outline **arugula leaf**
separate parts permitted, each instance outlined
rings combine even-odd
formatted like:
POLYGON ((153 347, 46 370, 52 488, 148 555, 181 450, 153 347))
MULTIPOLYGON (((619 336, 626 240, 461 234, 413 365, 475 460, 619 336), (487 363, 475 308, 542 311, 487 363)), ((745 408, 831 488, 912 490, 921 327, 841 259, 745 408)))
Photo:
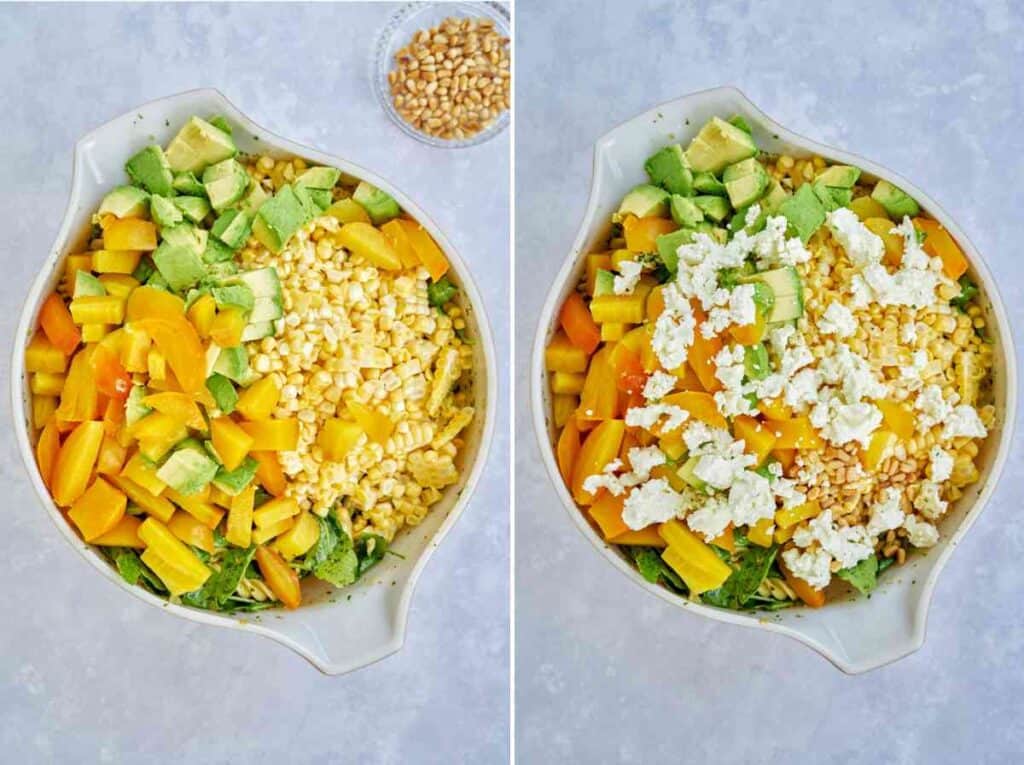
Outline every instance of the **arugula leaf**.
POLYGON ((739 565, 720 588, 702 594, 702 602, 721 607, 735 609, 743 608, 755 593, 768 573, 777 552, 777 546, 766 548, 755 545, 746 548, 739 559, 739 565))
POLYGON ((447 277, 443 277, 439 280, 431 283, 428 287, 428 301, 431 306, 440 309, 445 304, 451 300, 457 291, 457 287, 449 281, 447 277))
POLYGON ((388 543, 383 537, 373 534, 362 534, 355 541, 354 546, 358 559, 358 569, 357 578, 364 574, 378 563, 388 551, 388 543))
POLYGON ((877 585, 877 576, 879 565, 877 556, 873 554, 854 565, 840 570, 835 575, 849 583, 863 595, 869 594, 877 585))
POLYGON ((229 606, 228 601, 234 594, 242 577, 255 553, 256 547, 252 544, 248 549, 230 548, 225 550, 220 561, 220 568, 214 571, 201 588, 182 596, 182 601, 188 605, 200 608, 216 610, 235 610, 229 606))
POLYGON ((950 300, 950 304, 962 312, 966 312, 967 305, 978 293, 978 288, 968 276, 965 275, 960 277, 959 282, 961 289, 960 295, 950 300))

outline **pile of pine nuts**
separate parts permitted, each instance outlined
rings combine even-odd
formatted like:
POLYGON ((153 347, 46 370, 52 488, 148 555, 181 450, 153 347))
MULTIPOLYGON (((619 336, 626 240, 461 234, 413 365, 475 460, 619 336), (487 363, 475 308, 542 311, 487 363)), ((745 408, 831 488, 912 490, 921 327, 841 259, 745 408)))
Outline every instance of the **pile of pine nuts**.
POLYGON ((396 68, 387 74, 394 105, 400 116, 415 129, 432 136, 447 140, 466 139, 482 131, 510 107, 511 79, 509 39, 496 32, 493 20, 450 17, 431 29, 418 31, 410 42, 395 54, 396 68))

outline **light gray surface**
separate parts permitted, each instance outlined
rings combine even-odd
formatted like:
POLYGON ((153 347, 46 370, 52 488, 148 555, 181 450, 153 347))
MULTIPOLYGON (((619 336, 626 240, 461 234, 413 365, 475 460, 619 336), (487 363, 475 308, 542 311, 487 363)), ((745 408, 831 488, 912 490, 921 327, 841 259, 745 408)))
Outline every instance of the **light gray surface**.
MULTIPOLYGON (((1019 761, 1024 750, 1024 724, 1019 713, 1024 684, 1024 615, 1019 607, 1024 536, 1021 532, 1019 480, 1024 458, 1015 451, 994 499, 948 564, 936 588, 927 642, 920 652, 896 664, 859 677, 846 677, 808 649, 783 637, 705 621, 646 595, 609 566, 569 522, 541 465, 530 421, 522 408, 517 416, 517 544, 516 559, 517 751, 521 762, 931 763, 1019 761)), ((881 3, 825 4, 816 2, 652 3, 542 2, 523 0, 517 5, 517 407, 528 406, 528 353, 545 291, 572 242, 587 200, 593 140, 620 122, 662 101, 716 85, 735 84, 772 117, 799 133, 863 154, 914 180, 950 212, 988 259, 1017 327, 1024 321, 1024 291, 1021 280, 1019 195, 1012 191, 1024 169, 1024 139, 1019 128, 1023 18, 1008 2, 881 3)))
MULTIPOLYGON (((502 412, 487 472, 469 508, 427 566, 413 599, 405 648, 379 664, 341 678, 324 677, 302 659, 268 640, 188 623, 159 613, 99 579, 59 536, 33 495, 11 441, 0 447, 5 512, 0 547, 0 759, 5 762, 316 763, 432 763, 505 761, 508 744, 508 630, 507 415, 502 412)), ((412 196, 449 236, 476 274, 497 340, 501 380, 508 375, 508 133, 481 147, 453 153, 427 147, 402 134, 379 109, 370 89, 369 62, 375 36, 397 6, 385 5, 58 6, 0 5, 0 89, 5 128, 0 147, 0 227, 4 232, 4 276, 0 284, 2 347, 9 348, 21 301, 56 234, 69 186, 72 145, 81 134, 147 100, 201 86, 216 86, 256 121, 278 133, 372 168, 412 196)), ((5 403, 9 365, 6 349, 0 359, 5 403)))

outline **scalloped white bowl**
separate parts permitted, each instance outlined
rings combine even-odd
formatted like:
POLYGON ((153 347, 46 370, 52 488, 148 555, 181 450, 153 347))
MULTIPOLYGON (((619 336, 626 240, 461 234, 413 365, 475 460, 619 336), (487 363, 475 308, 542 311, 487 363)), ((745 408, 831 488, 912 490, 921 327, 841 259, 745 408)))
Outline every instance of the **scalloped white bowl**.
POLYGON ((954 221, 929 196, 907 180, 873 162, 799 136, 770 119, 735 88, 725 87, 695 93, 660 105, 618 126, 596 142, 590 200, 574 243, 548 295, 535 338, 531 363, 531 397, 534 425, 548 473, 563 504, 576 526, 609 562, 646 591, 695 614, 720 621, 777 632, 796 639, 820 653, 845 673, 861 673, 899 659, 919 649, 925 640, 928 607, 938 577, 946 561, 981 512, 994 489, 1011 445, 1016 407, 1016 364, 1008 320, 994 281, 980 255, 954 221), (712 115, 726 117, 739 113, 750 123, 757 145, 764 151, 801 157, 816 154, 834 162, 860 166, 867 176, 888 179, 907 191, 956 238, 970 261, 970 275, 980 284, 986 297, 985 316, 995 341, 994 390, 997 418, 979 458, 981 478, 951 509, 941 525, 942 540, 925 554, 913 554, 904 566, 888 571, 870 599, 847 597, 831 601, 823 609, 796 608, 771 614, 749 614, 693 603, 644 580, 620 551, 604 543, 572 500, 559 474, 552 445, 555 435, 543 351, 557 327, 557 310, 583 273, 583 256, 602 243, 610 216, 628 189, 647 180, 642 166, 647 157, 669 142, 687 142, 712 115))
POLYGON ((494 346, 480 296, 469 271, 450 242, 419 206, 391 183, 353 163, 282 138, 256 124, 214 89, 203 89, 178 94, 148 103, 111 121, 82 138, 75 146, 70 198, 59 233, 30 290, 21 315, 11 365, 15 437, 32 485, 60 533, 102 576, 143 601, 184 619, 270 637, 297 652, 326 674, 340 674, 362 667, 399 650, 404 640, 407 616, 415 583, 430 556, 463 511, 482 472, 493 433, 497 397, 494 346), (223 615, 171 604, 138 587, 129 586, 96 550, 83 542, 62 516, 42 482, 35 463, 30 433, 30 397, 23 353, 36 325, 39 307, 59 279, 65 257, 80 240, 105 193, 125 179, 123 165, 128 156, 150 143, 166 144, 190 115, 222 114, 235 126, 234 136, 241 152, 301 157, 319 164, 330 165, 387 191, 430 232, 447 256, 465 301, 470 331, 475 338, 475 405, 479 414, 466 432, 460 481, 449 489, 420 525, 399 534, 391 548, 402 557, 389 555, 362 580, 339 592, 326 585, 304 588, 305 603, 295 611, 276 609, 253 614, 223 615))

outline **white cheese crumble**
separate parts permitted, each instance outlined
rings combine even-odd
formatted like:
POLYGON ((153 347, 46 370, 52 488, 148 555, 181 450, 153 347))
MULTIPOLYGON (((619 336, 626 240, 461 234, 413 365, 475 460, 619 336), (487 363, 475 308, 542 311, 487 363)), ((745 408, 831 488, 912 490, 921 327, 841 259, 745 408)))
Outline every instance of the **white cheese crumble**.
POLYGON ((810 414, 810 421, 825 439, 837 446, 856 441, 866 448, 869 444, 871 435, 882 423, 882 413, 875 405, 865 402, 844 405, 837 396, 828 395, 813 408, 810 414))
POLYGON ((744 227, 750 227, 756 222, 761 213, 761 206, 756 203, 750 206, 747 211, 744 218, 744 227))
POLYGON ((937 484, 931 481, 922 481, 918 486, 918 493, 913 502, 914 508, 927 518, 931 520, 936 520, 944 514, 948 507, 948 502, 941 499, 940 488, 937 484))
POLYGON ((805 581, 814 589, 820 590, 826 587, 831 580, 831 556, 822 549, 803 551, 794 548, 783 551, 782 556, 786 566, 793 575, 805 581))
POLYGON ((951 454, 937 445, 932 447, 929 455, 930 459, 930 474, 931 480, 937 483, 941 483, 947 480, 951 477, 954 464, 954 460, 951 454))
POLYGON ((675 284, 667 284, 663 290, 664 309, 655 321, 655 328, 651 343, 652 349, 664 368, 670 370, 678 368, 686 361, 688 348, 694 343, 695 319, 690 302, 679 290, 675 284))
POLYGON ((918 429, 922 432, 926 432, 935 425, 944 423, 953 411, 953 406, 944 399, 941 388, 937 385, 928 385, 921 390, 915 401, 914 407, 919 413, 917 419, 918 429))
POLYGON ((817 327, 822 334, 832 334, 844 339, 856 334, 857 324, 851 311, 841 303, 832 301, 826 309, 817 327))
POLYGON ((752 250, 758 259, 757 266, 760 271, 777 266, 795 266, 810 260, 810 253, 798 237, 785 238, 789 221, 783 216, 771 216, 766 221, 765 228, 755 236, 747 239, 752 242, 752 250))
POLYGON ((619 263, 619 274, 614 277, 613 282, 613 292, 617 295, 628 295, 632 294, 641 277, 643 269, 643 264, 637 261, 625 260, 619 263))
POLYGON ((646 382, 643 391, 644 398, 648 400, 658 400, 672 392, 677 382, 677 378, 669 373, 658 370, 652 373, 646 382))
POLYGON ((709 497, 701 506, 687 515, 686 522, 689 528, 709 542, 722 534, 732 521, 732 514, 725 496, 709 497))
POLYGON ((870 556, 874 550, 872 539, 863 526, 836 527, 833 521, 831 509, 824 511, 805 526, 798 528, 793 535, 793 542, 799 547, 804 548, 809 547, 815 542, 834 559, 839 562, 840 568, 847 568, 870 556))
POLYGON ((627 454, 629 463, 632 468, 632 472, 644 480, 648 478, 652 470, 657 467, 666 463, 666 455, 656 446, 649 446, 647 447, 632 447, 627 454))
POLYGON ((904 521, 903 527, 907 532, 910 544, 918 548, 926 548, 934 546, 938 542, 939 534, 935 526, 912 515, 908 515, 904 521))
POLYGON ((660 523, 673 519, 685 509, 686 504, 684 496, 672 490, 666 479, 651 479, 631 491, 624 503, 622 517, 623 521, 630 529, 638 530, 655 523, 660 523))
POLYGON ((693 470, 693 475, 719 491, 729 489, 737 478, 744 472, 745 468, 753 465, 757 459, 753 456, 741 452, 732 454, 705 454, 700 457, 693 470))
POLYGON ((848 208, 839 208, 827 214, 826 223, 835 238, 846 252, 854 266, 861 268, 880 262, 884 253, 884 243, 882 239, 867 228, 860 220, 854 212, 848 208))
POLYGON ((821 360, 818 367, 824 382, 841 388, 846 403, 855 404, 866 398, 884 398, 888 391, 887 387, 879 381, 867 360, 853 352, 848 345, 838 345, 833 354, 821 360))
POLYGON ((655 446, 650 447, 632 447, 628 453, 628 458, 633 470, 619 475, 615 475, 623 466, 621 460, 616 459, 604 466, 601 473, 589 476, 584 481, 583 486, 584 490, 595 495, 599 489, 604 488, 614 496, 620 496, 628 489, 641 484, 649 479, 651 470, 666 462, 665 455, 655 446))
POLYGON ((970 405, 962 404, 956 406, 945 419, 942 437, 945 440, 961 437, 972 438, 983 438, 987 435, 987 431, 976 410, 970 405))
POLYGON ((640 407, 632 407, 627 410, 625 417, 626 426, 639 427, 650 430, 665 416, 666 420, 661 428, 663 432, 669 432, 679 428, 689 418, 689 413, 678 406, 655 403, 640 407))
POLYGON ((870 537, 876 537, 883 533, 900 527, 904 521, 905 515, 902 509, 902 494, 900 490, 894 487, 888 487, 882 500, 874 504, 871 508, 869 521, 866 527, 867 533, 870 537))
POLYGON ((919 388, 923 385, 923 377, 929 363, 928 356, 924 350, 917 350, 912 355, 911 364, 907 366, 901 366, 899 369, 900 378, 910 390, 915 390, 919 388))
POLYGON ((706 454, 722 453, 729 449, 733 441, 731 434, 726 430, 713 427, 699 420, 693 420, 683 434, 683 440, 691 457, 706 454))

